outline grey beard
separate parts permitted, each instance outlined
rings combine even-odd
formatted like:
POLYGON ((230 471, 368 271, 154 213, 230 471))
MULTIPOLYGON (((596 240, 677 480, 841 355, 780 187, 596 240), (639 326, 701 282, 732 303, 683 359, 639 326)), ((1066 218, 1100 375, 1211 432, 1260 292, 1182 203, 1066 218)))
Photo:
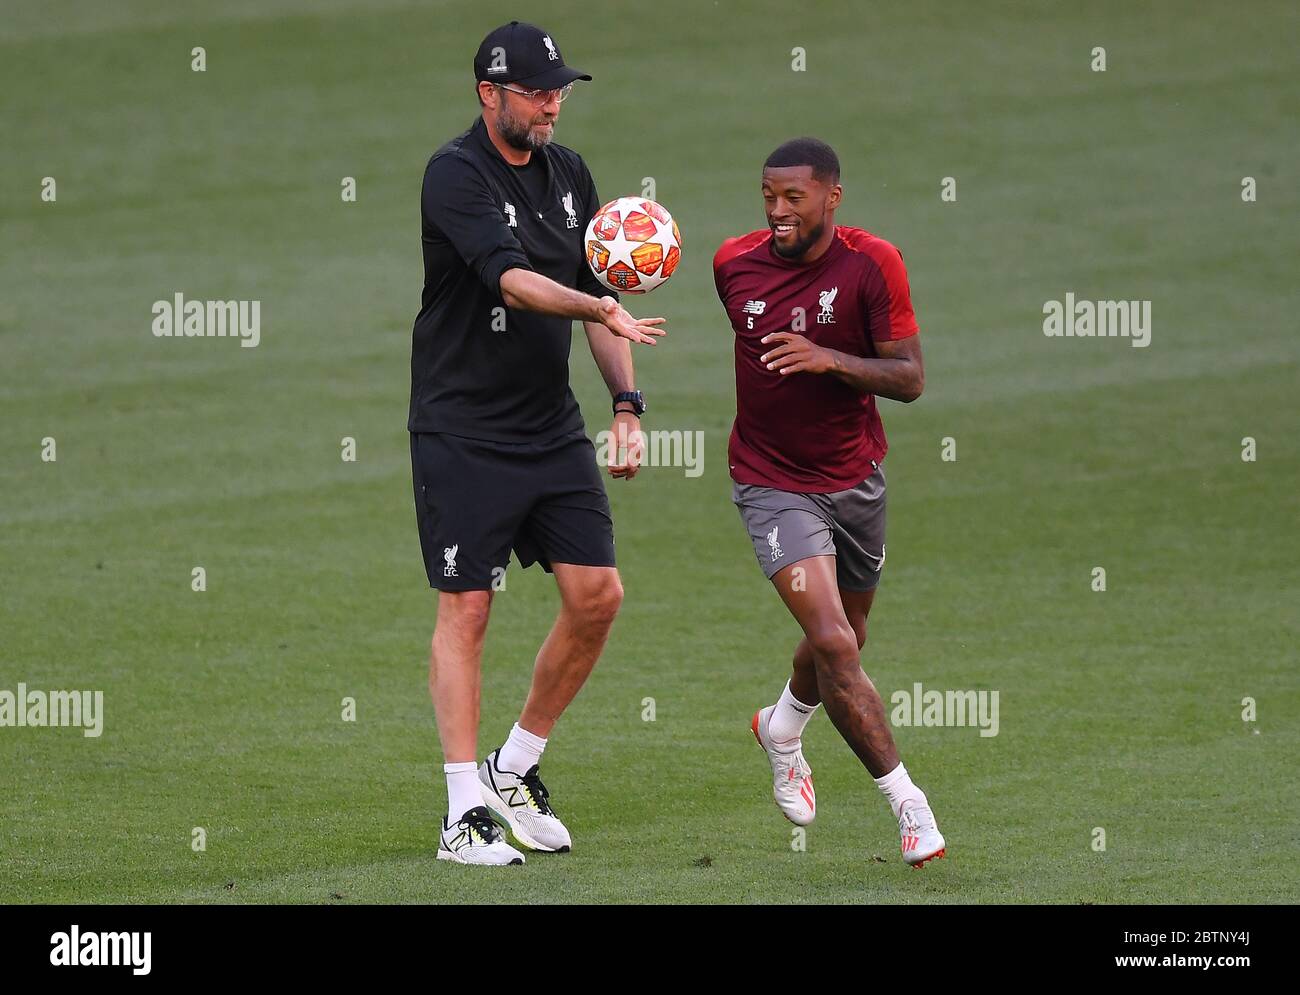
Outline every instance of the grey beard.
POLYGON ((526 124, 522 124, 515 118, 502 115, 497 119, 496 126, 498 133, 507 144, 520 151, 538 151, 551 142, 551 135, 536 137, 532 135, 530 127, 526 124))

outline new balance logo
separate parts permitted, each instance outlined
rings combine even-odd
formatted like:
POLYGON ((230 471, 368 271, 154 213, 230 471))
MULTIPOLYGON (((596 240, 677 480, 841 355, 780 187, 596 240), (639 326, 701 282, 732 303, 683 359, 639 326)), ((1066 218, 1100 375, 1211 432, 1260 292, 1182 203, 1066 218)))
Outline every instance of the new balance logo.
POLYGON ((901 849, 904 854, 919 847, 919 837, 915 836, 902 836, 901 849))
POLYGON ((743 313, 755 315, 761 315, 765 312, 766 302, 761 300, 748 300, 742 310, 743 313))
POLYGON ((527 786, 509 786, 499 789, 499 794, 510 808, 530 807, 536 810, 540 810, 527 786))

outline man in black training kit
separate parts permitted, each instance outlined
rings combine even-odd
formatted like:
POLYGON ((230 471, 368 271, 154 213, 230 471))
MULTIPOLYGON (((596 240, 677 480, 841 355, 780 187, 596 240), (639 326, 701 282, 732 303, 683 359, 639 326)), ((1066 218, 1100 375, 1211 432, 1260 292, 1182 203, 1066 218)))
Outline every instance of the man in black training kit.
MULTIPOLYGON (((566 65, 553 38, 535 25, 512 22, 486 35, 473 62, 481 114, 470 129, 438 149, 427 164, 422 191, 422 234, 425 283, 413 334, 410 430, 414 491, 421 546, 430 584, 440 592, 429 674, 448 787, 448 815, 442 826, 437 858, 470 864, 523 864, 523 854, 506 843, 488 808, 502 817, 519 843, 534 850, 568 852, 571 837, 551 807, 537 767, 551 729, 587 678, 602 650, 623 593, 615 562, 610 509, 592 446, 567 379, 572 320, 582 320, 593 357, 613 396, 615 438, 633 438, 646 404, 634 384, 630 342, 654 345, 664 318, 634 319, 592 275, 584 257, 583 233, 600 205, 591 175, 578 153, 552 143, 555 121, 575 81, 592 78, 566 65), (477 764, 480 663, 493 592, 501 588, 512 547, 523 567, 537 562, 554 574, 563 606, 536 658, 532 685, 521 715, 503 746, 477 764)), ((631 479, 638 470, 640 451, 632 445, 609 469, 614 478, 631 479)))

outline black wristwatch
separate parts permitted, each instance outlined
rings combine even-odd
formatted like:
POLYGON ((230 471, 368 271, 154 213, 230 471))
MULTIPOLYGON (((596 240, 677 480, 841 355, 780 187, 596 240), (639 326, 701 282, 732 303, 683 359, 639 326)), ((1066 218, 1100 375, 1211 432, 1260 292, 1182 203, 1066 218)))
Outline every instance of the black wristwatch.
POLYGON ((638 418, 642 416, 647 408, 643 394, 640 390, 618 393, 613 400, 613 407, 614 413, 618 413, 618 405, 621 403, 631 403, 635 414, 638 418))

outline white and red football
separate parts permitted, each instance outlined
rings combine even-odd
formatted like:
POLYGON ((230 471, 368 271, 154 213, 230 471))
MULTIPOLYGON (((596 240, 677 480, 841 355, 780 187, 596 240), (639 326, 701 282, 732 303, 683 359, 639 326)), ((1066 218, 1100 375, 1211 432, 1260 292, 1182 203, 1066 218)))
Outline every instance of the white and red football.
POLYGON ((667 281, 677 267, 681 253, 681 236, 677 225, 668 211, 654 201, 638 197, 622 197, 603 205, 588 224, 585 239, 587 261, 599 281, 608 288, 625 293, 646 293, 667 281))

